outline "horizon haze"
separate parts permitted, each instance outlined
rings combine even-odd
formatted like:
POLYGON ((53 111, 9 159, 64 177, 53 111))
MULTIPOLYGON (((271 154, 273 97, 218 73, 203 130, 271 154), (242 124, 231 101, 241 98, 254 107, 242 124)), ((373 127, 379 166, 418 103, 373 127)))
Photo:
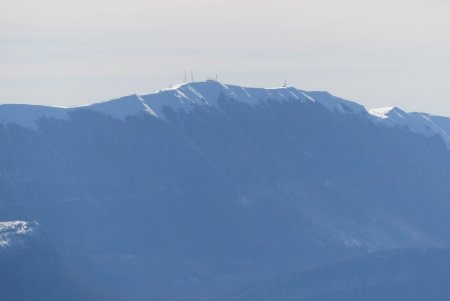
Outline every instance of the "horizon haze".
POLYGON ((450 41, 448 33, 450 26, 450 3, 443 1, 358 1, 354 0, 336 1, 329 0, 311 1, 268 1, 262 6, 256 1, 157 0, 152 2, 133 0, 129 2, 96 0, 66 1, 44 0, 38 3, 30 0, 4 2, 0 17, 0 103, 23 103, 66 106, 86 104, 134 93, 145 94, 183 81, 184 71, 194 71, 195 79, 201 81, 218 73, 220 81, 244 86, 267 87, 280 86, 286 77, 288 85, 307 90, 323 90, 363 104, 368 108, 388 106, 397 106, 407 111, 421 111, 450 116, 449 94, 450 41))

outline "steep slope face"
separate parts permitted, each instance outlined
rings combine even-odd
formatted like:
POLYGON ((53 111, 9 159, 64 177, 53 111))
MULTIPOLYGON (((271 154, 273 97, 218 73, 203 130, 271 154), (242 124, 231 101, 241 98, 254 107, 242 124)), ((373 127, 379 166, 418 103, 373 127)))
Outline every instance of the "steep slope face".
POLYGON ((188 85, 146 96, 131 96, 111 102, 67 110, 67 118, 44 117, 36 119, 34 128, 8 122, 0 127, 0 216, 6 219, 14 217, 37 220, 47 228, 52 239, 70 268, 84 277, 133 300, 207 300, 215 295, 293 266, 300 269, 360 254, 394 248, 449 246, 450 159, 448 150, 440 137, 420 135, 404 128, 380 126, 357 104, 336 98, 326 93, 293 91, 288 88, 255 90, 207 82, 188 85), (286 96, 290 90, 299 98, 286 96))
POLYGON ((450 293, 450 251, 442 249, 429 249, 427 250, 400 250, 378 253, 367 256, 355 258, 334 264, 300 272, 292 273, 262 282, 224 296, 222 300, 232 301, 270 301, 283 300, 287 301, 352 300, 384 300, 388 301, 401 300, 447 300, 450 293))
POLYGON ((34 222, 14 221, 0 222, 0 287, 2 300, 28 301, 71 300, 90 300, 94 301, 107 300, 114 300, 114 298, 108 298, 93 290, 87 285, 81 282, 67 273, 58 255, 48 242, 46 237, 40 229, 38 223, 34 222))

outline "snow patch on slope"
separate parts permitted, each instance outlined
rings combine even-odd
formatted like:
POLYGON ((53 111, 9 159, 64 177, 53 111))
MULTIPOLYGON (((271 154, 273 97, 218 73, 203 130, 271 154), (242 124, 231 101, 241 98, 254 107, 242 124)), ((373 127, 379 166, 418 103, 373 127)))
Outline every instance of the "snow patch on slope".
POLYGON ((384 119, 389 118, 389 112, 390 112, 395 108, 393 107, 384 107, 380 108, 370 109, 368 112, 372 115, 381 119, 384 119))
POLYGON ((35 230, 38 225, 38 222, 14 221, 6 221, 4 222, 0 222, 0 249, 6 248, 20 244, 24 242, 27 236, 35 230))

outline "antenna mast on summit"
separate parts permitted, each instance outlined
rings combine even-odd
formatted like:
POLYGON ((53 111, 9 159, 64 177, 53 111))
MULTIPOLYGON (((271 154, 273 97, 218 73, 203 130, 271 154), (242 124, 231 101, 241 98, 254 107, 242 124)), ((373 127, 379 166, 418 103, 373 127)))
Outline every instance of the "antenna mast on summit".
POLYGON ((195 72, 191 71, 191 82, 194 82, 194 73, 195 72))
POLYGON ((287 81, 285 78, 284 81, 283 87, 286 88, 287 86, 287 81))
POLYGON ((187 73, 185 69, 184 72, 184 83, 187 83, 187 73))

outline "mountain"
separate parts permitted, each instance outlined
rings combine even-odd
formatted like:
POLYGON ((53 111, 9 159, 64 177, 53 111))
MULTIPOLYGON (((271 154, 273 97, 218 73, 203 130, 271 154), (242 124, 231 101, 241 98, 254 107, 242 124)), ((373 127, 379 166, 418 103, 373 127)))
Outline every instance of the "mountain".
MULTIPOLYGON (((211 300, 275 277, 335 264, 353 258, 398 249, 450 248, 450 202, 450 158, 445 136, 437 129, 432 133, 417 130, 418 117, 405 124, 395 121, 392 110, 374 115, 359 104, 339 98, 325 92, 304 91, 288 87, 269 89, 240 87, 208 81, 184 84, 147 95, 133 95, 81 107, 59 108, 12 105, 0 106, 0 220, 35 220, 46 229, 49 239, 69 272, 101 290, 117 294, 127 300, 211 300)), ((422 114, 447 133, 449 119, 422 114)), ((415 115, 407 113, 402 120, 415 115)))
POLYGON ((87 284, 79 280, 68 273, 63 265, 59 256, 49 243, 45 235, 36 222, 14 221, 8 221, 6 222, 0 222, 0 280, 1 296, 3 300, 31 301, 66 300, 90 300, 94 301, 109 300, 118 300, 102 294, 93 289, 87 284))

